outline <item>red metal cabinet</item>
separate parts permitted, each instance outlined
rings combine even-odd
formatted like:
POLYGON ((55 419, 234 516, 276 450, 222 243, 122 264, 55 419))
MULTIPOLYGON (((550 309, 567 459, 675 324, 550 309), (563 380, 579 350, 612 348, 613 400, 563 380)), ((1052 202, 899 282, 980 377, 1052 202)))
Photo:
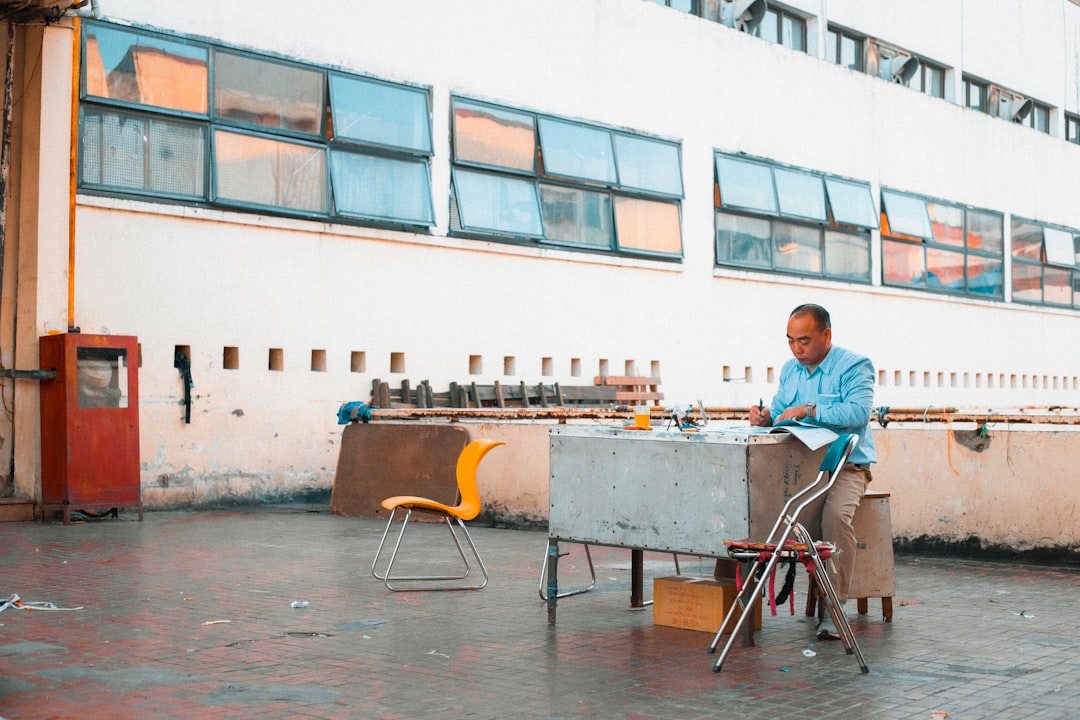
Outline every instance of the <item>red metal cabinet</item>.
POLYGON ((41 337, 39 344, 39 368, 56 371, 55 378, 42 381, 40 391, 42 512, 62 508, 64 524, 70 523, 71 509, 136 507, 142 520, 139 461, 138 345, 136 337, 69 333, 41 337))

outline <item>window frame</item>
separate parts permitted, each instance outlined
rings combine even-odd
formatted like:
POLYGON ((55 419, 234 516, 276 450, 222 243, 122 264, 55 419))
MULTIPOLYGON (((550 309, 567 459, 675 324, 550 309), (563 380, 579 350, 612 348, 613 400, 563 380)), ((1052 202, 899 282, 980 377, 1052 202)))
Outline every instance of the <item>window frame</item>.
POLYGON ((1080 230, 1021 217, 1015 216, 1011 217, 1010 249, 1009 255, 1012 271, 1011 289, 1013 302, 1026 305, 1080 310, 1080 230), (1051 259, 1046 234, 1047 229, 1063 235, 1071 235, 1073 240, 1073 263, 1068 264, 1056 259, 1051 259), (1071 298, 1069 302, 1063 303, 1047 299, 1047 274, 1069 280, 1071 298), (1038 242, 1038 259, 1029 256, 1034 243, 1027 239, 1021 247, 1018 229, 1025 226, 1040 230, 1041 238, 1038 242), (1025 298, 1025 291, 1017 287, 1018 282, 1031 279, 1037 275, 1039 279, 1039 299, 1025 298))
POLYGON ((451 126, 451 212, 450 235, 528 245, 553 246, 571 250, 681 262, 683 257, 682 204, 684 193, 680 142, 621 129, 485 101, 462 95, 452 95, 450 104, 451 126), (476 173, 523 189, 529 183, 537 203, 537 214, 518 212, 519 224, 473 223, 468 216, 478 217, 476 203, 501 202, 499 198, 473 194, 477 190, 476 173), (532 158, 524 157, 525 134, 513 139, 514 143, 489 149, 463 143, 477 135, 462 119, 479 117, 485 110, 496 125, 486 136, 510 138, 514 131, 531 134, 532 158), (654 247, 643 247, 639 241, 644 235, 639 223, 664 222, 654 247), (653 157, 666 172, 642 172, 641 163, 647 163, 650 145, 656 152, 653 157), (601 154, 579 155, 589 143, 567 142, 572 137, 591 140, 601 154), (607 229, 608 243, 597 242, 598 232, 607 229), (512 151, 504 164, 500 162, 502 147, 512 151), (651 177, 660 181, 647 188, 651 177), (563 197, 569 204, 556 202, 563 197))
MULTIPOLYGON (((970 206, 886 187, 881 187, 881 282, 883 286, 909 289, 940 294, 1004 302, 1005 293, 1004 214, 993 210, 970 206), (996 235, 1002 246, 999 250, 985 250, 968 245, 973 232, 970 228, 976 216, 997 218, 1000 222, 1000 231, 996 235), (932 207, 960 214, 962 224, 959 229, 963 244, 942 239, 935 230, 932 207), (897 279, 890 264, 893 251, 904 251, 911 257, 919 256, 921 275, 918 281, 897 279), (894 230, 894 221, 889 221, 890 197, 894 212, 898 209, 897 200, 901 201, 909 209, 920 208, 926 227, 914 228, 906 226, 894 230), (960 278, 964 284, 958 288, 948 282, 942 283, 940 278, 932 282, 932 271, 945 267, 940 263, 931 262, 931 258, 940 259, 954 256, 962 259, 960 278), (997 264, 996 291, 988 292, 972 281, 983 276, 984 272, 972 274, 971 269, 997 264)), ((941 228, 958 227, 938 222, 941 228)))
POLYGON ((988 105, 989 99, 990 83, 965 74, 962 79, 963 89, 963 106, 985 113, 989 114, 989 109, 988 105), (978 98, 977 104, 972 104, 972 92, 977 92, 978 98))
POLYGON ((825 45, 825 61, 859 72, 865 72, 865 55, 868 37, 864 35, 837 26, 829 25, 826 30, 825 45), (843 51, 845 42, 854 44, 854 53, 853 64, 843 64, 843 51))
POLYGON ((714 151, 714 262, 716 266, 869 285, 872 281, 871 231, 877 227, 877 215, 868 183, 744 155, 714 151), (822 199, 824 214, 803 211, 804 203, 797 203, 799 209, 785 208, 783 197, 787 194, 778 186, 777 173, 809 188, 817 181, 813 193, 822 199), (757 195, 767 192, 771 193, 772 203, 731 201, 731 187, 740 177, 725 176, 725 169, 753 168, 759 188, 757 195), (870 209, 863 224, 837 222, 835 208, 841 199, 829 187, 844 188, 846 202, 852 199, 851 191, 863 189, 870 209), (839 247, 844 237, 858 239, 862 249, 861 258, 866 263, 862 271, 854 272, 831 269, 848 267, 841 258, 833 258, 829 248, 839 247), (737 257, 732 243, 741 236, 744 249, 753 251, 760 261, 754 262, 744 252, 737 257), (816 247, 812 252, 800 253, 798 249, 811 247, 805 240, 816 234, 816 247), (756 234, 741 233, 740 228, 758 228, 756 234), (768 174, 768 189, 764 186, 766 170, 768 174))
MULTIPOLYGON (((219 207, 227 210, 367 226, 410 229, 427 233, 435 224, 433 199, 431 193, 431 165, 434 154, 430 87, 389 81, 311 63, 293 61, 216 42, 193 39, 149 29, 89 19, 82 24, 80 91, 78 192, 119 197, 131 196, 164 203, 219 207), (202 129, 202 191, 197 194, 156 191, 144 182, 143 188, 104 182, 105 167, 87 167, 88 116, 110 114, 148 122, 169 122, 202 129), (318 149, 323 160, 321 181, 325 200, 318 211, 293 206, 286 202, 268 205, 219 195, 224 177, 220 177, 217 136, 220 131, 273 142, 318 149), (318 130, 267 124, 236 116, 223 117, 217 106, 217 58, 223 54, 239 58, 241 66, 245 60, 314 74, 307 87, 318 86, 322 105, 317 110, 318 130), (205 62, 205 112, 194 112, 169 106, 90 93, 90 75, 96 73, 93 86, 107 92, 111 68, 121 67, 132 47, 168 46, 190 49, 197 62, 205 62), (422 137, 419 147, 335 137, 331 121, 337 111, 331 77, 370 83, 424 97, 423 108, 416 104, 401 114, 415 123, 410 135, 422 137), (404 165, 423 164, 427 181, 416 186, 417 197, 408 202, 387 204, 393 213, 404 206, 420 210, 408 216, 365 214, 343 204, 339 211, 334 191, 336 170, 330 158, 336 153, 361 154, 404 165), (112 33, 135 36, 128 41, 121 37, 115 48, 86 42, 87 36, 112 33), (92 63, 86 62, 91 44, 97 55, 92 63), (111 53, 108 64, 101 54, 111 53)), ((137 65, 131 72, 134 78, 123 78, 129 87, 139 82, 137 65)), ((275 96, 256 96, 258 100, 272 109, 275 96)), ((276 99, 279 104, 292 99, 287 93, 276 99)), ((309 112, 312 125, 316 112, 309 112)))
POLYGON ((807 53, 807 37, 806 18, 785 8, 772 4, 767 4, 766 12, 761 24, 758 28, 758 34, 764 39, 797 52, 807 53), (770 18, 775 18, 775 31, 776 37, 766 36, 764 29, 770 18), (790 33, 785 33, 785 29, 795 25, 799 31, 798 43, 793 43, 789 37, 790 33))
POLYGON ((1069 113, 1065 113, 1065 132, 1064 137, 1066 141, 1075 144, 1080 144, 1080 116, 1069 113))

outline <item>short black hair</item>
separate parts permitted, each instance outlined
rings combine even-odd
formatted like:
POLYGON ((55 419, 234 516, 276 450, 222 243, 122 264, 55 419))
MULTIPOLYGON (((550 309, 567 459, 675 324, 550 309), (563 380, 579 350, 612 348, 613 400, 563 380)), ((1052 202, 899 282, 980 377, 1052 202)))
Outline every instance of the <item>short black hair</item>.
POLYGON ((819 328, 824 329, 831 329, 831 320, 829 312, 820 305, 812 304, 803 304, 796 307, 791 313, 789 318, 801 315, 809 315, 814 318, 819 328))

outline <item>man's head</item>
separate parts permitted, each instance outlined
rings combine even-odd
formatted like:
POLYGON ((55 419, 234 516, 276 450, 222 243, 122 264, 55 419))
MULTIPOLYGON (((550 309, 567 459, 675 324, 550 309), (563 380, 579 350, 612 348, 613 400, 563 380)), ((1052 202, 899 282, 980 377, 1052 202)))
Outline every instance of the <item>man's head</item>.
POLYGON ((811 304, 797 306, 792 312, 787 323, 787 338, 790 350, 801 365, 818 366, 831 349, 831 322, 829 314, 822 306, 811 304))

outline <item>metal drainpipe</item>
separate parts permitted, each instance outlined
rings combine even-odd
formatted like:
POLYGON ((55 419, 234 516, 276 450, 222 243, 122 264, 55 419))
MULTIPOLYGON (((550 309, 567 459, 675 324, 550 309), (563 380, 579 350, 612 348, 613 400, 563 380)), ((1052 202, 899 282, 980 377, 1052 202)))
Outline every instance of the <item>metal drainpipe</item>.
POLYGON ((7 49, 5 66, 3 115, 2 124, 2 139, 0 139, 0 280, 3 276, 5 246, 7 226, 7 203, 10 168, 10 152, 12 129, 14 63, 15 28, 14 23, 8 22, 7 27, 7 49))
POLYGON ((73 20, 73 51, 71 97, 70 158, 69 187, 69 236, 68 259, 68 304, 67 311, 69 332, 77 331, 75 320, 75 249, 76 237, 75 233, 77 178, 78 167, 79 89, 81 54, 80 44, 81 20, 77 15, 73 20))

